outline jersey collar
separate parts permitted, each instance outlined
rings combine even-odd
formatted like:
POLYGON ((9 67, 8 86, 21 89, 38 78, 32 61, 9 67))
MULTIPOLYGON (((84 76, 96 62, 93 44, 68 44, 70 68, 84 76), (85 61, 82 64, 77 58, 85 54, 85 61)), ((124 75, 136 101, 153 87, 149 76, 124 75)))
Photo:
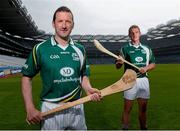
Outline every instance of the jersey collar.
MULTIPOLYGON (((58 44, 54 38, 54 36, 52 36, 51 39, 51 45, 53 46, 58 45, 58 44)), ((70 36, 69 41, 68 43, 72 45, 74 45, 74 42, 70 36)))
POLYGON ((135 48, 139 48, 141 45, 141 43, 140 43, 137 45, 135 45, 130 42, 129 41, 129 45, 135 47, 135 48))

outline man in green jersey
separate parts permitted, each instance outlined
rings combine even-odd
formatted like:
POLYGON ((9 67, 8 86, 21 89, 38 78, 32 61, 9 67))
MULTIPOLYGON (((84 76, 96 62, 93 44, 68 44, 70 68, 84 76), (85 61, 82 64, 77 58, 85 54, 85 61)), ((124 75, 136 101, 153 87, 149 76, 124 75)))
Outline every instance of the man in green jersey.
MULTIPOLYGON (((129 36, 131 40, 131 42, 126 45, 122 47, 120 53, 124 59, 139 67, 141 69, 139 70, 138 70, 129 65, 125 63, 124 65, 124 69, 132 69, 136 71, 138 75, 138 77, 136 81, 136 84, 130 90, 124 91, 124 110, 122 116, 122 129, 129 129, 129 124, 130 114, 133 104, 133 102, 136 98, 139 106, 139 116, 140 128, 143 130, 147 129, 146 120, 147 110, 147 106, 148 100, 150 96, 149 85, 149 84, 148 78, 146 73, 155 68, 155 59, 151 49, 141 43, 140 42, 140 38, 141 34, 140 29, 137 25, 132 25, 129 29, 129 36)), ((116 68, 118 69, 122 66, 123 62, 120 60, 116 60, 116 68)))
POLYGON ((27 119, 29 123, 33 124, 41 122, 41 130, 63 130, 68 129, 85 130, 87 129, 85 121, 84 114, 83 105, 81 104, 55 114, 55 115, 43 119, 40 111, 35 108, 32 97, 32 79, 39 71, 42 81, 42 90, 40 99, 42 103, 41 106, 41 111, 44 112, 54 108, 64 103, 76 100, 80 98, 82 93, 81 88, 82 87, 88 95, 92 93, 91 100, 95 101, 99 101, 101 97, 99 89, 92 88, 88 78, 89 74, 89 67, 86 56, 86 52, 83 46, 74 42, 70 37, 70 34, 73 28, 74 24, 73 15, 69 8, 63 6, 57 9, 54 14, 52 24, 55 30, 55 35, 43 42, 35 45, 27 60, 22 69, 22 75, 23 73, 22 82, 22 92, 24 100, 26 110, 27 114, 27 119))

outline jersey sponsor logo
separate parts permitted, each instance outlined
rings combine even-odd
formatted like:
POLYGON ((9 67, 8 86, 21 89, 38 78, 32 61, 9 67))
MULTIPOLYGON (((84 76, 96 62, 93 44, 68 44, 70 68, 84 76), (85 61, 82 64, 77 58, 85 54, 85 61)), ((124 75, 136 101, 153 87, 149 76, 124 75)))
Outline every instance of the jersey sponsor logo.
POLYGON ((58 83, 56 84, 62 83, 71 82, 75 82, 80 81, 80 78, 74 78, 68 77, 70 78, 65 77, 67 78, 62 78, 58 80, 54 80, 54 83, 58 83))
POLYGON ((142 62, 143 60, 143 58, 141 57, 136 57, 135 60, 137 62, 142 62))
POLYGON ((74 69, 70 67, 65 67, 61 69, 60 70, 60 74, 65 77, 68 77, 73 75, 74 73, 74 69))
POLYGON ((72 53, 72 57, 74 61, 79 61, 80 60, 78 54, 76 53, 72 53))
POLYGON ((50 55, 50 59, 59 59, 61 57, 58 55, 50 55))

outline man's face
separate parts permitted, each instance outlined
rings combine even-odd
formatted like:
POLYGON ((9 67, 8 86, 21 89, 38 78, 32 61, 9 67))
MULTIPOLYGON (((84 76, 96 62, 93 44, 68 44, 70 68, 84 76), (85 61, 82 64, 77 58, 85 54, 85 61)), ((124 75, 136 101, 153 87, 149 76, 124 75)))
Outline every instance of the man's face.
POLYGON ((57 12, 56 15, 55 21, 52 22, 54 23, 52 23, 55 30, 56 35, 61 38, 68 38, 73 28, 74 23, 73 20, 71 13, 67 12, 57 12))
POLYGON ((141 34, 138 28, 132 28, 130 32, 129 37, 130 37, 132 42, 136 43, 139 42, 141 34))

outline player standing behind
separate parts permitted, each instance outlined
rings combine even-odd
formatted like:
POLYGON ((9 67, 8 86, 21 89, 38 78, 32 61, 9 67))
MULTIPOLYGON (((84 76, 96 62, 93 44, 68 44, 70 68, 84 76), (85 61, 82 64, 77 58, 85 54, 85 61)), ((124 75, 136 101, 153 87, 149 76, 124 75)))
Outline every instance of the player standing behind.
MULTIPOLYGON (((124 110, 122 116, 122 129, 127 129, 129 128, 130 114, 133 104, 133 100, 137 99, 139 110, 139 117, 140 129, 142 130, 146 130, 147 128, 146 122, 147 116, 147 107, 148 99, 150 98, 149 81, 146 73, 155 68, 155 58, 150 48, 140 43, 140 38, 141 34, 140 29, 137 25, 132 25, 129 29, 129 36, 131 40, 131 42, 121 48, 120 54, 124 57, 124 59, 132 63, 140 68, 140 70, 139 71, 131 66, 125 63, 124 66, 124 70, 128 69, 132 69, 136 71, 139 74, 138 72, 141 72, 136 81, 136 84, 130 90, 124 91, 124 110)), ((121 68, 121 67, 123 63, 121 60, 116 60, 116 67, 117 69, 121 68)))
POLYGON ((22 92, 25 104, 27 115, 27 120, 32 124, 39 123, 41 120, 41 130, 69 130, 73 129, 78 130, 87 130, 84 114, 83 104, 79 105, 73 107, 55 114, 55 115, 42 119, 40 111, 35 108, 32 97, 32 79, 39 71, 42 80, 41 105, 41 111, 44 112, 57 107, 61 104, 79 99, 81 95, 81 86, 87 94, 87 95, 92 94, 91 100, 98 101, 100 100, 100 91, 94 88, 92 88, 88 78, 89 74, 89 66, 87 62, 85 48, 81 45, 76 43, 70 38, 70 34, 74 26, 73 15, 71 11, 66 7, 59 7, 55 12, 53 18, 52 24, 55 30, 55 35, 50 38, 44 42, 38 44, 34 47, 25 64, 22 70, 23 77, 22 78, 22 92))

